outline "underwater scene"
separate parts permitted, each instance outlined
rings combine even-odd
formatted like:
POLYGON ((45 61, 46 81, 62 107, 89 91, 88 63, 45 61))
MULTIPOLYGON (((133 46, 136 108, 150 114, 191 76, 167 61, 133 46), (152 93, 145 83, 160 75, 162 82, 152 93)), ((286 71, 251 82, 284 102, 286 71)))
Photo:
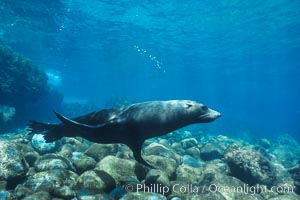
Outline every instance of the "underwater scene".
POLYGON ((165 1, 133 0, 0 0, 0 200, 207 200, 300 200, 300 14, 300 0, 253 0, 249 1, 229 0, 210 1, 206 0, 165 1))

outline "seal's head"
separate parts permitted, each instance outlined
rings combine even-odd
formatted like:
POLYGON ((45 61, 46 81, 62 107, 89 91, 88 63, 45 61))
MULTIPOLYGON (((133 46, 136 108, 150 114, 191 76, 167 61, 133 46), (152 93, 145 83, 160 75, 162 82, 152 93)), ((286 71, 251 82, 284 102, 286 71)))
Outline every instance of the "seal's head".
POLYGON ((187 100, 180 100, 182 101, 178 102, 181 106, 181 113, 185 116, 184 118, 191 123, 204 123, 211 122, 220 117, 221 115, 220 113, 214 110, 209 108, 203 104, 195 101, 187 100))

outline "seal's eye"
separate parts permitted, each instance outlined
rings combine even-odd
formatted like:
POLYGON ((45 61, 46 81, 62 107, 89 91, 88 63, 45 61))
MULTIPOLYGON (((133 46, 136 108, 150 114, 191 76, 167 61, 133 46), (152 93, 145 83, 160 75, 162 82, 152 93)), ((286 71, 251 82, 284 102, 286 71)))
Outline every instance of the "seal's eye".
POLYGON ((186 103, 186 108, 188 109, 192 107, 192 104, 186 103))
POLYGON ((209 110, 208 109, 208 107, 206 106, 202 106, 202 110, 205 111, 209 110))

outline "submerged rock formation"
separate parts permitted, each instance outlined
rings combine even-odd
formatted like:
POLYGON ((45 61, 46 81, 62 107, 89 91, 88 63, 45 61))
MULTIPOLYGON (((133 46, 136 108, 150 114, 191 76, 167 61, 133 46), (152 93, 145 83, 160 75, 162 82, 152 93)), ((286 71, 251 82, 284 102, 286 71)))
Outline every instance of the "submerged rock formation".
POLYGON ((1 64, 0 73, 0 104, 9 105, 9 106, 18 107, 26 102, 30 102, 34 101, 43 95, 47 94, 49 88, 47 83, 48 79, 46 74, 40 69, 36 66, 32 64, 32 62, 19 53, 15 52, 10 48, 6 46, 0 46, 0 66, 1 64))
POLYGON ((287 177, 287 171, 281 170, 285 168, 280 164, 272 163, 269 159, 264 156, 258 151, 252 148, 246 147, 234 147, 228 149, 225 155, 225 160, 229 166, 231 170, 231 175, 238 178, 246 183, 250 185, 262 184, 267 186, 270 188, 273 186, 278 186, 284 183, 292 183, 291 178, 287 177))
POLYGON ((0 181, 4 181, 7 182, 8 187, 14 187, 18 182, 24 178, 26 173, 27 173, 29 167, 23 156, 19 147, 13 143, 9 142, 4 142, 0 141, 0 181))
POLYGON ((6 127, 12 127, 18 124, 24 124, 30 117, 34 116, 48 109, 48 102, 52 108, 60 104, 63 96, 53 89, 48 84, 48 78, 46 73, 34 64, 26 57, 16 52, 7 46, 0 45, 0 117, 0 124, 2 128, 1 131, 6 127))

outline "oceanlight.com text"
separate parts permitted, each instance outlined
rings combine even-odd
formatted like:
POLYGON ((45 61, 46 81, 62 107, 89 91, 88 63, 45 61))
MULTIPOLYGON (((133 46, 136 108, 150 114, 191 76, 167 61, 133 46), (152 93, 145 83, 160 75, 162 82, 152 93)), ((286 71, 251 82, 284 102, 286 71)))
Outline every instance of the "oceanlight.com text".
POLYGON ((218 192, 223 193, 223 192, 227 193, 243 193, 254 194, 270 192, 281 193, 290 193, 294 192, 294 186, 288 185, 278 186, 274 186, 270 188, 266 188, 268 187, 264 185, 257 185, 251 186, 247 184, 243 184, 242 186, 228 186, 224 185, 212 184, 207 185, 205 184, 201 186, 197 186, 190 184, 185 185, 179 184, 175 184, 171 186, 167 186, 160 184, 152 184, 148 185, 142 184, 128 184, 124 186, 125 191, 127 192, 150 192, 159 193, 164 195, 170 192, 177 193, 190 193, 199 194, 209 192, 214 193, 218 192))

